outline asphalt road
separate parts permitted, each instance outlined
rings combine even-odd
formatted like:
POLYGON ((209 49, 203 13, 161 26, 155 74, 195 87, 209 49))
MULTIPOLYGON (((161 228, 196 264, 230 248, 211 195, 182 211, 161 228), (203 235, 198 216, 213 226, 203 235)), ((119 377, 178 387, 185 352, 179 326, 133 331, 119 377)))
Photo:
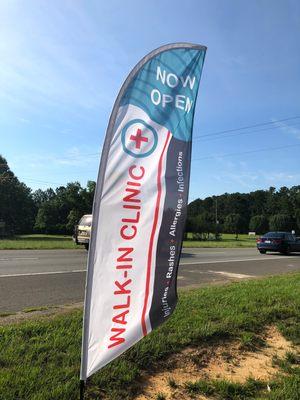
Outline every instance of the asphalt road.
MULTIPOLYGON (((0 312, 10 312, 21 311, 27 308, 55 305, 60 305, 83 301, 84 296, 85 274, 87 254, 85 250, 7 250, 0 250, 0 312)), ((260 255, 256 249, 185 249, 182 254, 178 277, 178 287, 185 287, 200 286, 209 284, 240 280, 295 271, 300 271, 300 254, 294 254, 287 256, 274 253, 272 254, 260 255)))

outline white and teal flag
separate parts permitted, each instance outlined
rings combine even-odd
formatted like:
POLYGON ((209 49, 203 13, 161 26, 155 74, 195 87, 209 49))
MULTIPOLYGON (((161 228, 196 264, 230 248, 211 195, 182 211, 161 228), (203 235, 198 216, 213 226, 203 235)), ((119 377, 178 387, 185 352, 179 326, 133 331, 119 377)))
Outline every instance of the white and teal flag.
POLYGON ((93 208, 93 220, 88 262, 83 335, 81 381, 85 379, 117 357, 167 319, 174 310, 177 300, 176 282, 187 208, 191 155, 192 136, 194 112, 206 50, 204 46, 185 43, 175 43, 158 48, 143 58, 131 72, 122 87, 115 103, 110 119, 103 148, 93 208))

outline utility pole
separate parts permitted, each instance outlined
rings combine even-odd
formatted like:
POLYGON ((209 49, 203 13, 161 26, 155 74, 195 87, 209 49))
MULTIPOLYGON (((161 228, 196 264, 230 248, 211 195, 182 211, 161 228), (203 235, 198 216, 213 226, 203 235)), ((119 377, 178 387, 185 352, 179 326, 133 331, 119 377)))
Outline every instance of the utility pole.
POLYGON ((219 225, 218 216, 218 199, 216 196, 215 201, 215 237, 217 241, 218 239, 218 223, 219 225))

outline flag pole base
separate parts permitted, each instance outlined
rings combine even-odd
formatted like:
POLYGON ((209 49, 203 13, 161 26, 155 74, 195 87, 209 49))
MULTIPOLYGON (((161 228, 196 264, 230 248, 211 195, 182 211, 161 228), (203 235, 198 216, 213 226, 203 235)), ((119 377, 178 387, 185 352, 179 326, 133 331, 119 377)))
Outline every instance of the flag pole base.
POLYGON ((80 400, 84 400, 85 385, 85 381, 84 380, 80 380, 80 400))

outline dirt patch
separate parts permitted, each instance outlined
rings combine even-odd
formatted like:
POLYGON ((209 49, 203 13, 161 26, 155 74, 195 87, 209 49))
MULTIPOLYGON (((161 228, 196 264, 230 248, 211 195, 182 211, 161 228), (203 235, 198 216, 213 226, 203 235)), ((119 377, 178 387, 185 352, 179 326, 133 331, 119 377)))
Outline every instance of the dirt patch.
POLYGON ((83 308, 83 303, 82 302, 78 303, 74 303, 60 306, 39 307, 28 309, 27 311, 23 311, 10 314, 8 312, 8 315, 4 314, 0 315, 0 326, 21 323, 26 321, 35 320, 40 320, 54 317, 58 315, 63 315, 75 310, 79 310, 83 308))
MULTIPOLYGON (((241 348, 241 342, 237 341, 214 345, 208 345, 196 348, 188 348, 176 355, 172 356, 167 360, 157 367, 157 371, 152 375, 145 374, 142 380, 144 383, 141 394, 135 398, 135 400, 158 399, 158 394, 163 394, 165 399, 183 400, 190 398, 187 394, 184 388, 186 382, 192 382, 202 379, 208 380, 215 379, 225 379, 230 381, 243 383, 250 377, 268 382, 278 371, 278 367, 274 365, 272 361, 274 356, 281 358, 285 356, 286 352, 293 351, 300 351, 299 346, 297 347, 283 337, 276 327, 269 327, 259 339, 265 344, 250 351, 241 348)), ((196 398, 200 400, 207 399, 202 396, 196 398)))

